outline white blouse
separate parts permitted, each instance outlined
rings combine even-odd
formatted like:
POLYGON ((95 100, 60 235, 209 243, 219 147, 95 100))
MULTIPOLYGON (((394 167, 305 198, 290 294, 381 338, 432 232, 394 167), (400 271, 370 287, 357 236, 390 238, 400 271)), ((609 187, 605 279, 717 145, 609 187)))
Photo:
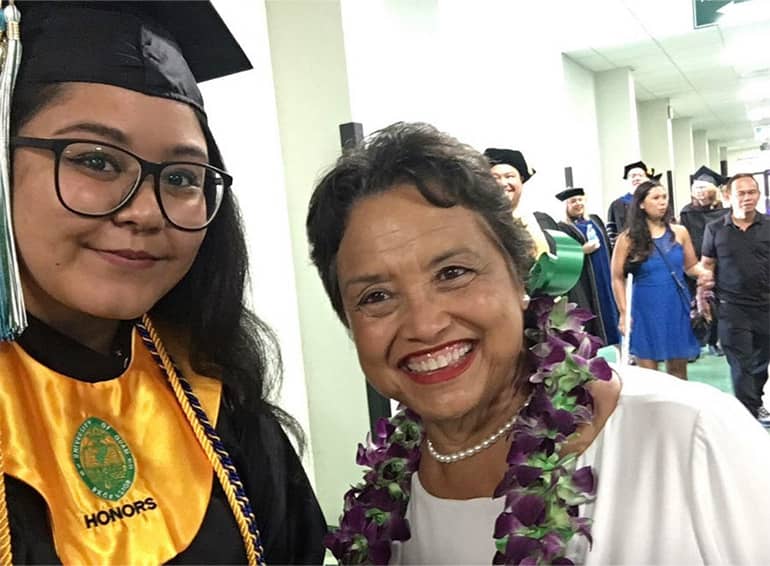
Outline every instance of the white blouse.
MULTIPOLYGON (((582 536, 568 545, 569 557, 578 564, 770 564, 770 436, 735 398, 707 385, 683 381, 662 373, 635 367, 614 368, 621 373, 622 389, 618 405, 599 435, 579 459, 577 466, 592 465, 598 480, 596 500, 580 509, 581 516, 593 517, 593 546, 590 552, 582 536)), ((412 534, 408 542, 392 544, 391 564, 491 564, 495 551, 492 537, 495 521, 502 511, 503 499, 446 500, 434 497, 423 488, 416 473, 412 477, 412 493, 407 512, 412 534)))

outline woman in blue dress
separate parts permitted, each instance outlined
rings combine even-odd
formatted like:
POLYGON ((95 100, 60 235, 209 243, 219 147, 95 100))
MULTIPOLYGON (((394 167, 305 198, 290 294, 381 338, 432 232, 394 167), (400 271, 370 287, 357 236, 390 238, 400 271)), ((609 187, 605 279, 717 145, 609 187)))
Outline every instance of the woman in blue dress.
POLYGON ((683 379, 687 379, 687 360, 698 356, 699 347, 690 324, 690 297, 685 276, 696 277, 703 283, 711 277, 698 261, 687 229, 680 225, 672 224, 667 190, 656 181, 649 181, 637 186, 629 210, 629 221, 626 230, 619 236, 612 258, 613 289, 620 314, 619 326, 623 333, 626 315, 625 277, 629 272, 633 274, 633 299, 631 309, 631 326, 630 351, 639 365, 646 368, 657 369, 660 362, 665 362, 667 372, 683 379))

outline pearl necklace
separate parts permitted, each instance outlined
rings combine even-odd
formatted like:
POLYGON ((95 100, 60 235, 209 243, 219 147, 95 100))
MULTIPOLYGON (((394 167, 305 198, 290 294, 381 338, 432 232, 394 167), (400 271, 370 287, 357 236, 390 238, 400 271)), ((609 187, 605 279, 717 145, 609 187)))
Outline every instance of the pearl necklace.
POLYGON ((427 445, 429 454, 436 460, 442 463, 453 463, 471 457, 496 443, 504 434, 510 430, 518 417, 518 414, 516 414, 498 430, 481 442, 466 450, 462 450, 447 454, 442 454, 436 451, 430 439, 427 439, 427 445))

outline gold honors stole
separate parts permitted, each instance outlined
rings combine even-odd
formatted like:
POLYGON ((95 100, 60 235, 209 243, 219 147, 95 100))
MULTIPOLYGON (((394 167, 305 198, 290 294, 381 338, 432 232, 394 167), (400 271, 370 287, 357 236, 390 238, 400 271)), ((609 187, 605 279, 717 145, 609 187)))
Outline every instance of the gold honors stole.
MULTIPOLYGON (((16 344, 0 343, 0 427, 4 444, 5 472, 34 488, 47 502, 57 554, 64 564, 161 564, 187 548, 200 529, 211 495, 213 472, 161 371, 134 330, 132 363, 119 378, 97 383, 83 382, 60 374, 38 363, 16 344)), ((183 363, 184 372, 212 423, 216 422, 221 392, 221 382, 195 374, 183 363)))

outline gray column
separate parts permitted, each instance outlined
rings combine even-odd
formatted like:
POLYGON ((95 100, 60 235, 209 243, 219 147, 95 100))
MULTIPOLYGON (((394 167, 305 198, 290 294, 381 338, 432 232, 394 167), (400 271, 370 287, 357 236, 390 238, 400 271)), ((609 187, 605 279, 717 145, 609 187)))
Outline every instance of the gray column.
MULTIPOLYGON (((343 493, 361 477, 354 460, 355 447, 368 430, 368 415, 365 383, 347 333, 333 312, 315 270, 310 264, 305 232, 305 219, 312 188, 320 173, 332 164, 340 153, 338 125, 352 120, 339 0, 296 0, 290 1, 268 0, 266 7, 286 186, 298 298, 304 365, 306 371, 310 427, 318 498, 329 521, 335 522, 340 513, 343 493)), ((261 276, 258 257, 253 272, 255 276, 261 276)), ((271 190, 271 187, 253 187, 253 190, 271 190)))
POLYGON ((622 180, 623 165, 638 160, 640 156, 639 130, 633 78, 629 69, 624 68, 597 73, 595 78, 596 100, 600 150, 602 158, 602 178, 603 210, 606 210, 610 202, 625 192, 622 180))
POLYGON ((674 118, 672 122, 672 130, 674 154, 674 210, 677 215, 683 206, 690 202, 690 185, 689 176, 694 170, 694 154, 692 124, 691 118, 674 118))
POLYGON ((709 149, 707 137, 707 132, 704 130, 694 130, 693 133, 694 164, 695 168, 692 172, 699 167, 703 165, 709 165, 709 149))
POLYGON ((708 146, 709 154, 708 165, 711 169, 717 172, 720 172, 719 142, 718 140, 708 140, 708 146))
POLYGON ((669 98, 640 102, 638 106, 639 118, 639 133, 641 149, 641 156, 647 166, 664 175, 662 180, 665 184, 665 171, 673 169, 673 152, 671 122, 669 115, 669 98))

